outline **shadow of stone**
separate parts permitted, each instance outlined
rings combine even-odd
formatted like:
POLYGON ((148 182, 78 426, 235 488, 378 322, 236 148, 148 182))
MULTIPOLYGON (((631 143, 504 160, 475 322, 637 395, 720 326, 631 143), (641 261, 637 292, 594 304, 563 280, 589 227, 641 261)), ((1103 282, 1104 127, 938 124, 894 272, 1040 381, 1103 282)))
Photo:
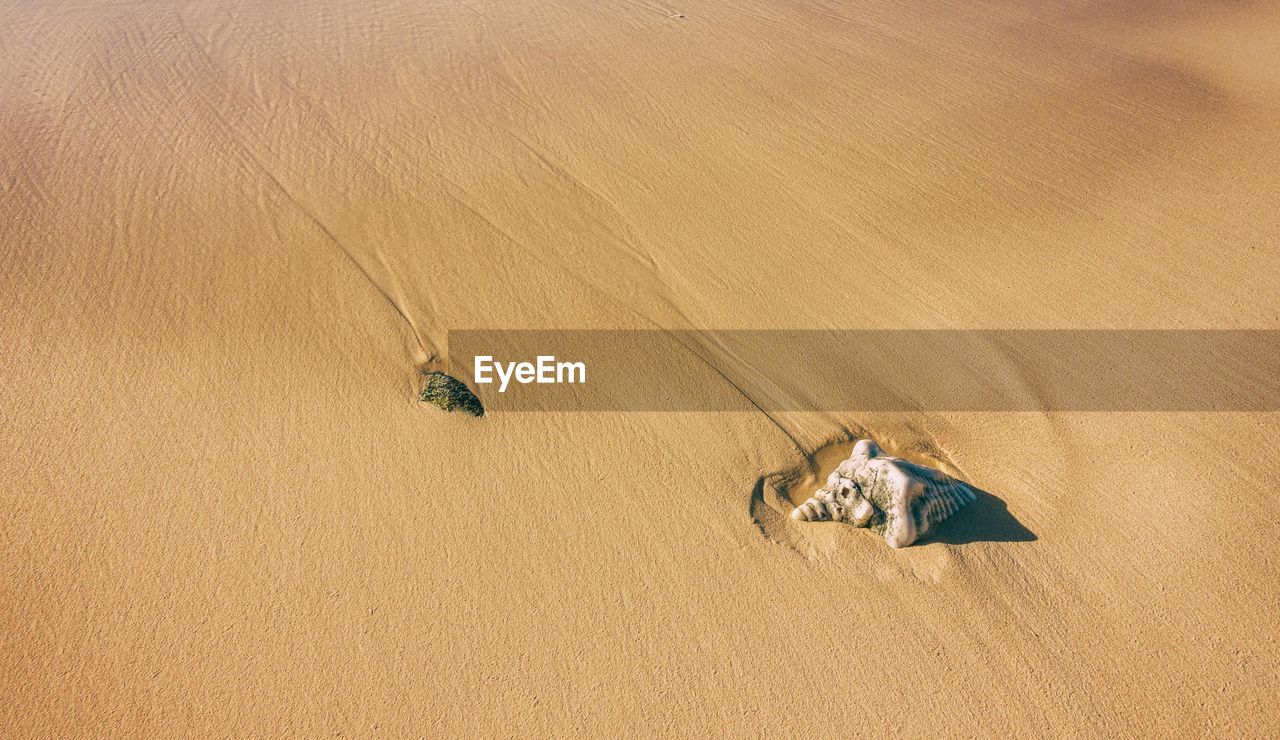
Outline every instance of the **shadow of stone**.
POLYGON ((1008 510, 1006 503, 999 497, 970 485, 977 498, 951 517, 937 525, 937 529, 921 540, 920 544, 928 542, 937 542, 947 544, 966 544, 976 542, 1027 542, 1036 540, 1037 536, 1014 517, 1008 510))

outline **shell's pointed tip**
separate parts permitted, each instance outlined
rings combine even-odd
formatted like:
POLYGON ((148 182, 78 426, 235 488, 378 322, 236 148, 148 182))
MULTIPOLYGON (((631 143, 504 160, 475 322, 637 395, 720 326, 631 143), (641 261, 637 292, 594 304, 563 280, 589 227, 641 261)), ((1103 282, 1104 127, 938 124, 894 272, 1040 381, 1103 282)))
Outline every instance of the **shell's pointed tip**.
POLYGON ((803 507, 796 507, 791 513, 791 518, 796 520, 807 521, 808 519, 805 511, 803 507))

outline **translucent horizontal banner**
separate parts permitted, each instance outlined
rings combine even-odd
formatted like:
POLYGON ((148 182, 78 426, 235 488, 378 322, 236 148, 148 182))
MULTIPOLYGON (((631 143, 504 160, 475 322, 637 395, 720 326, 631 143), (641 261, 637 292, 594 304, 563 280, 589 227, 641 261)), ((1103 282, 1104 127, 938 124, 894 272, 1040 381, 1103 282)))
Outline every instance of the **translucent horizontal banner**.
POLYGON ((449 334, 450 373, 472 386, 489 412, 567 410, 610 411, 727 411, 761 409, 768 411, 1269 411, 1280 410, 1280 332, 1257 330, 730 330, 719 331, 465 330, 449 334))

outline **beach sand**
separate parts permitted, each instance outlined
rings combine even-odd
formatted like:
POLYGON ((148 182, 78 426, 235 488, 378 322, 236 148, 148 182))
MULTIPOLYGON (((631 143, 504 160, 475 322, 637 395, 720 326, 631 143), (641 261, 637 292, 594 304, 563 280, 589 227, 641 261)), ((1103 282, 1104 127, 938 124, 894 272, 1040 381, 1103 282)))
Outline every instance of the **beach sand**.
POLYGON ((1280 687, 1279 414, 1258 412, 670 413, 659 412, 446 414, 417 402, 421 368, 447 366, 447 331, 466 328, 773 329, 928 328, 1280 328, 1280 13, 1272 3, 925 3, 717 0, 686 6, 664 2, 8 2, 0 6, 0 481, 0 735, 345 735, 349 736, 882 734, 1276 735, 1280 687), (862 433, 899 453, 928 450, 992 497, 948 536, 896 552, 864 530, 824 524, 774 537, 757 512, 763 476, 828 465, 862 433))

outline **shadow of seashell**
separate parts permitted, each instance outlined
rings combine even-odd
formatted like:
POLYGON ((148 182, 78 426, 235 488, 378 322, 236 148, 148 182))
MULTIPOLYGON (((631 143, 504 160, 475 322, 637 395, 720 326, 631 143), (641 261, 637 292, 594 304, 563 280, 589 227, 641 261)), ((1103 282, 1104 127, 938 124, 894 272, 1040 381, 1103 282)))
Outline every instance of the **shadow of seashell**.
POLYGON ((1013 516, 1002 499, 981 489, 970 486, 976 497, 974 501, 952 516, 943 524, 919 541, 961 545, 977 542, 1030 542, 1038 539, 1036 535, 1013 516))

